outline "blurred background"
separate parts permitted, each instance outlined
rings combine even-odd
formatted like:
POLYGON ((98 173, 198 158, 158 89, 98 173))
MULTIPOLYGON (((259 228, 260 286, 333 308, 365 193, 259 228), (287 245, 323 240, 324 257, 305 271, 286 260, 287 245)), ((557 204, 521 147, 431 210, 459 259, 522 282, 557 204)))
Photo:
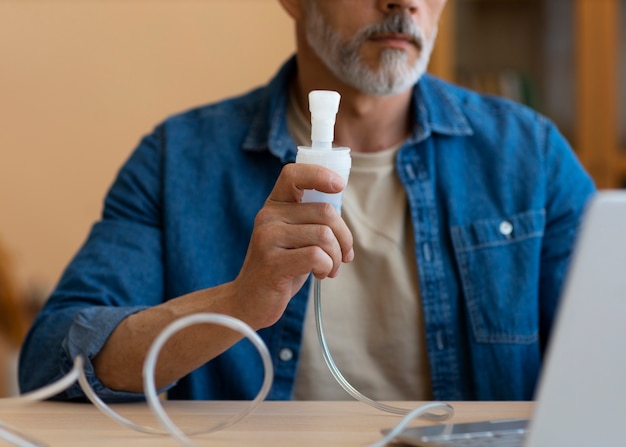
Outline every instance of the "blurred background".
MULTIPOLYGON (((144 134, 172 113, 243 92, 267 81, 294 49, 292 23, 275 0, 0 0, 0 365, 0 395, 14 394, 14 356, 31 319, 100 214, 103 197, 119 168, 144 134)), ((554 119, 573 146, 600 188, 626 187, 626 0, 449 0, 429 71, 448 80, 524 103, 554 119)))

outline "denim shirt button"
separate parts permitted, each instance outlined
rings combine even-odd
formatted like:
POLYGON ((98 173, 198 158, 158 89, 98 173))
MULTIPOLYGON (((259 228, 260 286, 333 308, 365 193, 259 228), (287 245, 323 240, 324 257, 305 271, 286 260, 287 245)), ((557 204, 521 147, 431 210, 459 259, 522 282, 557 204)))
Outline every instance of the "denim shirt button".
POLYGON ((513 228, 513 226, 511 222, 505 220, 500 223, 499 228, 500 233, 505 236, 508 237, 512 234, 513 228))
POLYGON ((284 362, 288 362, 288 361, 292 360, 294 355, 292 350, 288 348, 284 348, 280 350, 279 355, 280 360, 284 362))
POLYGON ((425 242, 422 246, 422 248, 423 254, 427 262, 430 262, 432 258, 432 252, 431 254, 430 244, 426 243, 425 242))
POLYGON ((440 350, 444 350, 446 347, 445 338, 445 334, 443 333, 444 332, 440 330, 436 332, 437 348, 440 350))
POLYGON ((414 180, 416 176, 414 171, 411 165, 406 165, 406 172, 410 179, 413 180, 414 180))

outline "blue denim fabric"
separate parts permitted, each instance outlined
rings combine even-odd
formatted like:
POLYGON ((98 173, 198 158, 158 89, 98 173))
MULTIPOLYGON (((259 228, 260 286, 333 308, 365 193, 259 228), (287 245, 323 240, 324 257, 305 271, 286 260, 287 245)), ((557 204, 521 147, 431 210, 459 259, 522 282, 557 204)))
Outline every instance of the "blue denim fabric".
MULTIPOLYGON (((415 246, 434 398, 450 400, 516 400, 532 398, 580 216, 594 186, 564 139, 547 119, 523 107, 504 100, 478 95, 425 75, 414 89, 414 130, 397 155, 397 170, 408 196, 415 236, 415 246)), ((295 146, 288 132, 285 116, 289 84, 297 69, 294 58, 286 63, 269 85, 242 96, 172 116, 143 139, 119 173, 106 198, 103 215, 63 275, 58 286, 37 319, 23 347, 20 360, 20 381, 22 392, 41 387, 69 371, 74 355, 81 354, 92 360, 118 323, 127 315, 186 293, 234 280, 242 265, 255 217, 270 192, 283 165, 295 160, 295 146)), ((174 399, 252 399, 261 385, 263 373, 260 360, 250 342, 243 341, 170 387, 169 396, 174 399)), ((269 398, 291 399, 310 281, 295 296, 276 325, 260 331, 274 359, 276 376, 269 398), (291 349, 293 357, 278 355, 283 349, 291 349)), ((87 362, 87 374, 99 394, 107 401, 133 400, 142 396, 108 390, 94 376, 92 363, 87 362)), ((78 399, 83 393, 75 386, 58 398, 78 399)))

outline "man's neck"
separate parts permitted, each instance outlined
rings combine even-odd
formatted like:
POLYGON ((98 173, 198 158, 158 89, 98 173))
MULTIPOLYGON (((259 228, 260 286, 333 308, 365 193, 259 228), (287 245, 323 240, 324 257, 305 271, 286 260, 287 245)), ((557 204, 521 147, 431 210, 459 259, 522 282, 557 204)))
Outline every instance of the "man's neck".
POLYGON ((337 145, 350 147, 354 152, 375 152, 387 149, 400 143, 408 137, 411 127, 410 111, 411 103, 411 90, 401 94, 392 96, 368 96, 360 93, 355 96, 347 94, 342 97, 342 105, 339 110, 335 132, 337 145))

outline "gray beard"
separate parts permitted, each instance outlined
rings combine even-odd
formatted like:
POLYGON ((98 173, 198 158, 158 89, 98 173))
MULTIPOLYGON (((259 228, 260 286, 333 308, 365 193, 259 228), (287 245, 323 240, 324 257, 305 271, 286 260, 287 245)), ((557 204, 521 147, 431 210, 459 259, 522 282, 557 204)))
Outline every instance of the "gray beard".
POLYGON ((332 73, 343 82, 366 94, 382 96, 398 94, 412 88, 426 71, 436 36, 436 28, 431 39, 427 40, 420 29, 407 17, 398 15, 390 16, 380 25, 372 25, 361 30, 348 41, 342 41, 341 37, 328 25, 313 2, 307 2, 306 38, 312 49, 332 73), (359 51, 364 42, 373 34, 386 33, 402 33, 412 35, 420 48, 419 58, 411 65, 408 64, 408 55, 405 51, 389 48, 383 50, 379 67, 376 71, 361 62, 359 51))

